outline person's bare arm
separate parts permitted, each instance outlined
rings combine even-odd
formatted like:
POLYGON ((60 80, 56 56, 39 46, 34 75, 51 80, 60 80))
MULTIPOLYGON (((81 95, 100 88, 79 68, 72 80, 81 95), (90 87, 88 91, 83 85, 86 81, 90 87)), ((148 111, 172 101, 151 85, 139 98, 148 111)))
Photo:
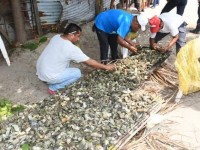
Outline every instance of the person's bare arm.
POLYGON ((120 45, 130 50, 131 52, 136 53, 137 51, 137 47, 136 49, 135 44, 134 47, 132 43, 132 45, 127 42, 127 41, 122 38, 123 37, 118 36, 117 40, 120 45))
POLYGON ((176 36, 174 36, 167 46, 164 48, 163 47, 163 51, 167 51, 170 50, 171 47, 176 43, 179 38, 179 37, 178 33, 176 36))
POLYGON ((112 64, 105 65, 100 63, 95 60, 91 59, 88 60, 83 62, 85 64, 92 67, 97 69, 110 70, 114 70, 115 68, 116 67, 112 64))
POLYGON ((166 47, 159 46, 159 45, 155 43, 154 38, 150 38, 149 42, 150 40, 150 47, 155 50, 157 50, 163 52, 170 50, 171 47, 175 44, 179 37, 178 33, 177 35, 172 38, 172 39, 166 47))
POLYGON ((154 38, 150 38, 149 41, 151 50, 152 49, 157 50, 158 45, 156 44, 154 38))
POLYGON ((134 43, 127 35, 124 40, 129 44, 135 47, 136 47, 136 43, 134 43))

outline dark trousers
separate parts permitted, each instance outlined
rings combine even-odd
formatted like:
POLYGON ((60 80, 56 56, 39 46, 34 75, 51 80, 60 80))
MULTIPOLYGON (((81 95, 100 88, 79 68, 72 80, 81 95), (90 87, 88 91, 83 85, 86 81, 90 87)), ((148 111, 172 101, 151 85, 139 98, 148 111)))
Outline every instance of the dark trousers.
MULTIPOLYGON (((180 48, 184 46, 186 42, 186 23, 185 22, 178 28, 179 30, 179 38, 176 42, 176 54, 179 52, 180 48)), ((170 33, 163 33, 159 32, 156 34, 155 41, 156 43, 162 39, 167 35, 170 33)))
POLYGON ((156 4, 159 4, 159 0, 153 0, 153 5, 155 8, 156 4))
POLYGON ((198 17, 196 29, 200 30, 200 3, 199 1, 198 12, 198 17))
POLYGON ((140 6, 139 1, 140 0, 134 0, 134 2, 135 8, 139 9, 140 6))
POLYGON ((177 7, 177 14, 182 15, 183 15, 185 7, 187 3, 187 0, 171 0, 167 2, 167 3, 162 10, 161 13, 162 15, 162 13, 171 11, 173 8, 177 7))
POLYGON ((96 31, 99 42, 100 48, 100 58, 101 62, 105 64, 109 61, 108 57, 108 53, 109 47, 110 45, 111 53, 111 60, 115 60, 119 58, 118 55, 117 47, 118 47, 117 39, 118 35, 116 34, 111 34, 105 33, 105 32, 101 30, 96 27, 96 31))

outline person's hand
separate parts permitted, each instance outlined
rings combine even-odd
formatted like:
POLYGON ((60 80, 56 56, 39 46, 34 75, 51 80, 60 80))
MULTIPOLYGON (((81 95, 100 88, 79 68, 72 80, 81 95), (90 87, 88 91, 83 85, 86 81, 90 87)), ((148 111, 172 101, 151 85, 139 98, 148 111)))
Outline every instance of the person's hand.
POLYGON ((133 53, 137 53, 137 48, 133 46, 130 46, 129 50, 133 52, 133 53))
POLYGON ((156 50, 160 51, 162 48, 163 47, 157 44, 154 44, 153 49, 156 50))
POLYGON ((170 51, 171 50, 167 47, 160 47, 159 51, 163 53, 168 52, 166 51, 170 51))
POLYGON ((161 52, 162 53, 166 52, 168 49, 167 47, 163 47, 157 44, 155 46, 154 44, 154 49, 161 52))
POLYGON ((115 70, 115 65, 113 64, 107 64, 106 66, 105 64, 105 69, 109 71, 115 70))
POLYGON ((136 43, 131 41, 131 44, 130 45, 134 47, 136 47, 137 44, 136 43))
POLYGON ((142 50, 142 45, 138 44, 136 46, 137 50, 142 50))

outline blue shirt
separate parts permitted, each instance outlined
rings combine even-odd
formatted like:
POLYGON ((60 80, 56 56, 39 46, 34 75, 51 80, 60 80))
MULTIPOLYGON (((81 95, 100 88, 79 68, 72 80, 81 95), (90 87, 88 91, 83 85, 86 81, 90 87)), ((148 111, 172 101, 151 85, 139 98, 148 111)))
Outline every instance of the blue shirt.
POLYGON ((119 10, 109 10, 101 13, 96 17, 95 22, 96 27, 101 30, 107 33, 112 34, 114 33, 117 34, 123 38, 130 32, 131 28, 131 24, 134 17, 135 16, 131 14, 126 12, 127 11, 119 10))

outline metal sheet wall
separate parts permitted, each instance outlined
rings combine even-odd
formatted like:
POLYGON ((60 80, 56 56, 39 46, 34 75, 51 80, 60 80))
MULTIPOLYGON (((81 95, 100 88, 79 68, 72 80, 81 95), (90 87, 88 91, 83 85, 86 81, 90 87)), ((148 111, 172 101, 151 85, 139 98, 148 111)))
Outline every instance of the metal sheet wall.
MULTIPOLYGON (((95 0, 37 0, 38 12, 39 10, 41 25, 49 25, 58 23, 59 21, 63 22, 62 21, 74 22, 75 23, 86 22, 94 18, 95 16, 95 0)), ((32 15, 30 2, 29 1, 31 0, 26 0, 27 2, 27 8, 30 20, 32 19, 32 15)), ((110 0, 103 0, 103 6, 104 10, 105 10, 109 9, 110 5, 110 0)), ((120 1, 121 0, 115 0, 115 5, 117 5, 120 1)))
MULTIPOLYGON (((88 21, 95 17, 95 0, 37 0, 38 12, 39 10, 41 24, 43 25, 47 25, 56 24, 57 22, 66 20, 70 22, 75 22, 75 23, 88 21)), ((31 7, 30 3, 27 3, 27 8, 30 20, 32 19, 31 7)))
POLYGON ((95 17, 95 0, 68 0, 67 3, 63 0, 61 0, 61 3, 63 7, 62 18, 61 16, 61 21, 68 20, 66 21, 77 23, 82 22, 86 22, 90 20, 95 17))
MULTIPOLYGON (((111 0, 103 0, 103 9, 106 10, 110 9, 110 4, 111 0)), ((119 2, 120 4, 120 0, 115 0, 114 3, 115 7, 119 2)))
MULTIPOLYGON (((59 22, 62 11, 62 6, 59 0, 37 0, 37 5, 39 13, 41 24, 41 25, 45 25, 56 24, 58 22, 59 22)), ((33 14, 31 8, 31 1, 27 1, 26 6, 27 6, 26 10, 27 9, 29 15, 29 19, 32 20, 33 14)))
POLYGON ((61 16, 62 10, 62 6, 60 2, 58 1, 51 1, 51 2, 47 0, 47 1, 42 0, 38 0, 39 2, 38 4, 37 2, 38 9, 40 16, 40 20, 42 24, 42 25, 47 24, 57 24, 55 23, 59 22, 61 16))
MULTIPOLYGON (((7 37, 10 41, 14 41, 15 39, 15 35, 14 24, 12 14, 12 10, 10 6, 11 6, 10 1, 6 0, 0 0, 0 27, 3 33, 0 32, 2 38, 6 47, 10 44, 8 42, 5 38, 5 41, 4 38, 3 34, 4 32, 6 37, 7 35, 7 37)), ((1 51, 0 54, 1 56, 1 51)))

